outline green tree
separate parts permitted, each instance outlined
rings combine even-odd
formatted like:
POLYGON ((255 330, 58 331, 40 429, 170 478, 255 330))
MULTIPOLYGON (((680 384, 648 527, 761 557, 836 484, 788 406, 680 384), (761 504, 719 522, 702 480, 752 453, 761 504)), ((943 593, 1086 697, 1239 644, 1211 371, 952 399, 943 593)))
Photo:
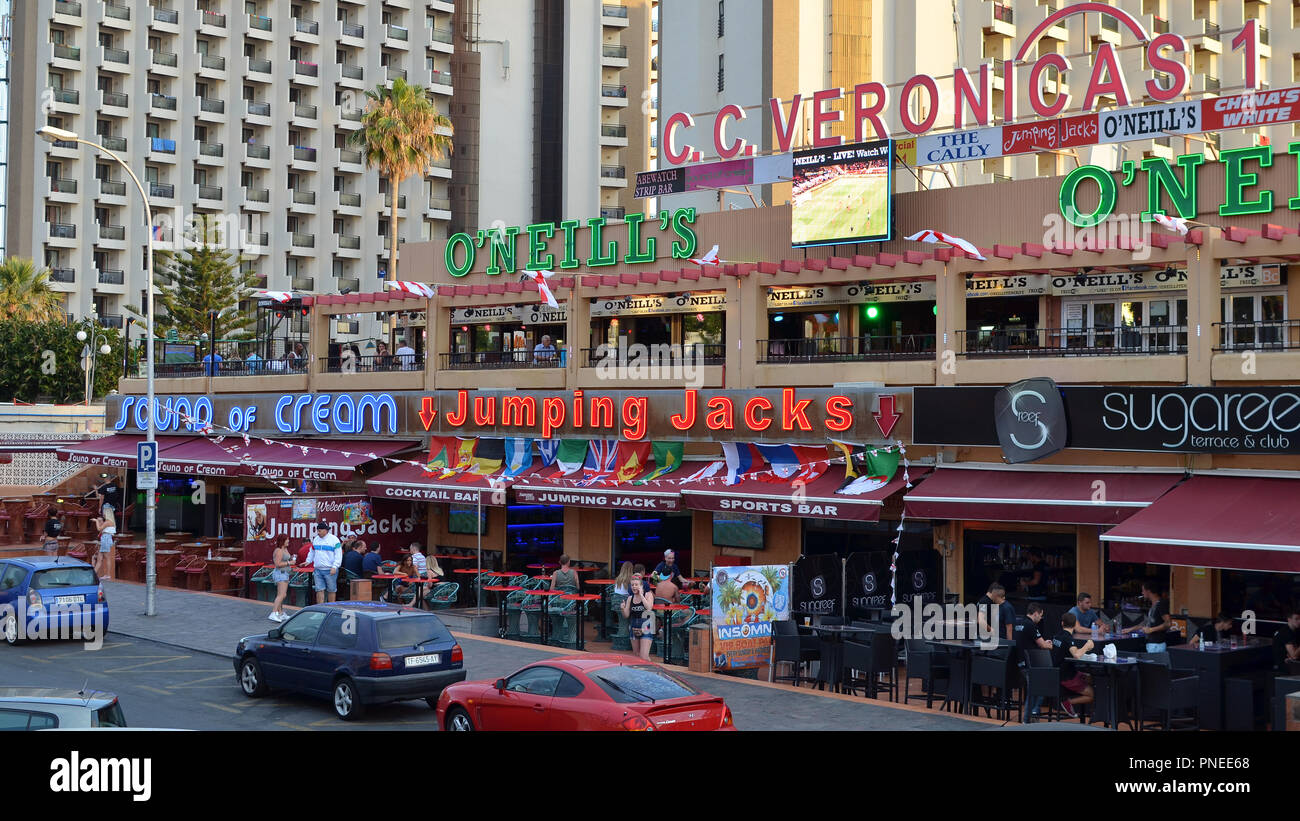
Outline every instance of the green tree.
POLYGON ((425 88, 407 84, 405 80, 397 77, 389 87, 378 87, 366 93, 367 103, 361 121, 362 127, 348 136, 349 143, 361 151, 366 165, 376 169, 389 181, 390 207, 390 256, 388 274, 389 281, 398 280, 397 246, 398 226, 397 206, 400 184, 410 177, 423 172, 428 165, 447 156, 452 151, 451 121, 438 111, 425 88))
MULTIPOLYGON (((15 319, 0 320, 0 402, 21 401, 25 402, 48 401, 62 404, 83 402, 85 373, 81 367, 81 352, 84 344, 76 339, 77 325, 69 324, 61 318, 53 321, 34 322, 15 319)), ((96 354, 96 368, 93 395, 98 398, 117 387, 121 373, 123 352, 121 335, 115 328, 100 328, 99 332, 110 347, 110 354, 96 354)))
MULTIPOLYGON (((155 334, 160 337, 169 329, 174 328, 182 339, 195 339, 211 330, 210 313, 238 306, 258 285, 256 274, 250 271, 241 273, 236 253, 205 243, 190 250, 155 257, 155 278, 159 285, 155 300, 158 311, 155 334)), ((254 314, 235 311, 218 317, 216 324, 216 339, 234 339, 248 337, 255 320, 254 314)))
POLYGON ((33 322, 40 322, 63 319, 63 306, 58 294, 51 289, 48 270, 37 266, 32 259, 9 257, 0 262, 0 302, 9 318, 33 322))

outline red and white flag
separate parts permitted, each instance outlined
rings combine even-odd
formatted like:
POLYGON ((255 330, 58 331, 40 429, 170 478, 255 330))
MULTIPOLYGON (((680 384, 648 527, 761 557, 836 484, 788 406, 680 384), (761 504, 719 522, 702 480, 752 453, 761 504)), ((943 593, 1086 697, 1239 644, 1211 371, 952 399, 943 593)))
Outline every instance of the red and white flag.
POLYGON ((926 229, 904 238, 908 240, 929 243, 943 243, 961 249, 973 258, 983 261, 986 259, 974 244, 964 239, 938 231, 926 229))
POLYGON ((693 258, 689 261, 698 266, 711 265, 716 265, 724 261, 718 258, 719 245, 715 244, 708 252, 701 257, 697 258, 693 258))
POLYGON ((281 291, 257 290, 253 295, 262 298, 267 298, 280 303, 288 302, 294 298, 293 292, 281 291))
POLYGON ((1174 231, 1184 236, 1188 234, 1190 229, 1186 219, 1179 217, 1170 217, 1164 214, 1158 213, 1153 215, 1153 219, 1156 223, 1169 230, 1174 231))
POLYGON ((525 271, 523 276, 536 284, 539 292, 550 307, 557 310, 559 306, 546 280, 553 276, 553 272, 548 270, 538 270, 534 271, 525 271))
POLYGON ((389 281, 385 283, 386 289, 402 291, 424 298, 433 298, 436 294, 436 287, 432 285, 424 283, 411 281, 389 281))

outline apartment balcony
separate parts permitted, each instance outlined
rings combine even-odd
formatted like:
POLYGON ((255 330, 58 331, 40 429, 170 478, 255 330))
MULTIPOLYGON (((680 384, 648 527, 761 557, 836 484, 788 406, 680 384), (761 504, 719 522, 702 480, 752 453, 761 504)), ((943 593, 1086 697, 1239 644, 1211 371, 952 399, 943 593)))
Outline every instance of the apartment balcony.
POLYGON ((47 244, 54 247, 72 248, 77 246, 77 226, 71 223, 47 222, 48 232, 47 244))
POLYGON ((364 173, 362 153, 358 150, 347 148, 339 148, 337 158, 338 170, 347 173, 364 173))
POLYGON ((218 205, 223 201, 223 188, 219 186, 203 185, 197 185, 198 200, 207 202, 218 205))
POLYGON ((1202 50, 1216 54, 1222 54, 1223 48, 1221 30, 1219 24, 1203 19, 1193 19, 1184 35, 1191 43, 1195 50, 1202 50))
POLYGON ((624 166, 606 165, 601 165, 600 170, 600 187, 627 188, 626 170, 624 166))
POLYGON ((153 116, 174 120, 178 120, 177 105, 177 97, 157 94, 150 95, 150 111, 153 116))
POLYGON ((383 0, 383 5, 410 10, 411 6, 411 0, 383 0))
POLYGON ((627 130, 625 125, 617 124, 602 124, 599 144, 603 146, 616 147, 623 147, 628 145, 627 130))
POLYGON ((338 84, 343 87, 359 90, 364 89, 364 69, 360 66, 341 64, 338 67, 339 71, 338 84))
POLYGON ((295 276, 291 278, 291 286, 292 290, 297 291, 312 292, 315 288, 314 277, 310 276, 295 276))
POLYGON ((150 182, 148 185, 149 196, 151 201, 155 199, 168 200, 175 201, 175 185, 168 183, 150 182))
POLYGON ((294 104, 291 120, 291 125, 295 127, 306 128, 315 128, 319 127, 319 116, 318 107, 314 105, 298 103, 300 104, 294 104))
POLYGON ((73 204, 79 202, 78 195, 78 182, 74 179, 59 178, 49 177, 47 186, 46 199, 51 202, 73 204))
POLYGON ((408 80, 408 72, 404 69, 391 65, 386 67, 386 74, 387 78, 390 82, 400 78, 404 80, 408 80))
POLYGON ((273 124, 271 118, 271 103, 263 101, 245 100, 245 114, 243 119, 246 124, 269 126, 273 124))
POLYGON ((268 41, 273 40, 273 22, 272 18, 260 15, 249 14, 248 19, 248 29, 245 35, 250 38, 268 41))
POLYGON ((244 163, 251 167, 270 169, 270 145, 262 144, 249 143, 245 144, 244 159, 244 163))
POLYGON ((125 284, 125 278, 124 271, 117 269, 102 269, 97 271, 97 280, 99 284, 106 285, 121 286, 125 284))
POLYGON ((291 82, 308 86, 319 87, 320 83, 319 76, 319 66, 313 62, 297 60, 291 61, 291 82))
POLYGON ((361 254, 360 248, 361 246, 360 237, 355 235, 337 234, 335 237, 335 245, 334 252, 336 256, 351 259, 361 259, 361 254))
POLYGON ((605 219, 610 220, 623 220, 625 217, 625 207, 602 207, 600 210, 600 216, 605 219))
POLYGON ((454 35, 453 30, 449 27, 434 27, 429 30, 429 49, 442 53, 451 54, 454 50, 454 35))
POLYGON ((387 25, 385 28, 385 37, 382 45, 385 47, 403 51, 409 51, 409 41, 410 37, 408 28, 394 25, 387 25))
POLYGON ((150 5, 151 12, 149 26, 151 30, 167 33, 179 34, 179 12, 174 9, 164 9, 150 5))
POLYGON ((365 35, 365 26, 348 23, 341 23, 339 41, 340 45, 352 46, 360 48, 366 45, 364 41, 365 35))
POLYGON ((269 246, 269 236, 268 232, 246 232, 243 237, 244 243, 243 249, 245 254, 250 255, 259 255, 264 254, 269 246))
POLYGON ((77 27, 82 27, 84 11, 81 2, 70 2, 66 0, 55 0, 51 22, 77 27))
POLYGON ((1192 75, 1190 83, 1190 91, 1195 94, 1212 95, 1218 95, 1220 91, 1221 83, 1218 77, 1198 73, 1192 75))
POLYGON ((314 45, 320 44, 320 25, 318 21, 298 18, 294 18, 294 30, 292 34, 292 40, 296 42, 314 45))
POLYGON ((79 91, 71 89, 60 88, 52 90, 51 103, 51 113, 68 114, 81 114, 81 100, 79 91))
POLYGON ((602 26, 607 26, 623 28, 630 26, 628 10, 625 6, 613 4, 602 4, 601 11, 601 22, 602 26))
POLYGON ((451 160, 445 157, 434 161, 427 166, 425 170, 425 176, 444 179, 450 179, 452 175, 451 168, 451 160))
POLYGON ((64 158, 72 160, 79 160, 81 157, 81 147, 77 142, 63 141, 56 141, 48 146, 47 150, 47 156, 54 158, 64 158))
POLYGON ((291 167, 296 170, 309 171, 319 171, 318 162, 316 149, 308 147, 296 146, 293 148, 290 163, 291 167))
POLYGON ((224 100, 209 98, 200 98, 200 104, 199 108, 198 119, 202 121, 217 123, 226 123, 226 106, 224 100))
POLYGON ((601 88, 600 104, 605 106, 620 107, 628 107, 627 91, 627 87, 623 85, 619 85, 603 84, 601 88))
POLYGON ((220 166, 225 166, 224 153, 224 144, 203 142, 197 142, 197 157, 196 161, 199 165, 220 166))
POLYGON ((350 192, 337 192, 337 198, 338 204, 335 211, 341 215, 358 216, 362 215, 362 201, 360 193, 350 192))
POLYGON ((103 5, 103 12, 101 20, 101 25, 106 28, 110 28, 123 31, 129 31, 133 29, 132 18, 132 9, 128 6, 105 1, 103 5))
MULTIPOLYGON (((315 236, 313 234, 295 232, 291 234, 291 240, 289 252, 292 256, 315 257, 315 236)), ((310 285, 309 287, 303 290, 310 290, 310 285)), ((299 289, 295 286, 295 290, 299 289)))
POLYGON ((1011 2, 996 2, 983 5, 981 22, 984 34, 1012 38, 1016 37, 1016 29, 1014 13, 1011 2))
POLYGON ((269 84, 273 82, 272 65, 271 60, 250 57, 246 57, 246 79, 250 81, 269 84))
MULTIPOLYGON (((341 276, 337 278, 336 283, 340 291, 354 293, 359 292, 361 287, 359 277, 347 277, 341 276)), ((358 332, 353 329, 352 333, 358 332)))
POLYGON ((626 46, 615 44, 603 44, 601 52, 601 65, 605 67, 620 68, 628 67, 629 63, 628 56, 628 51, 626 46))
POLYGON ((180 77, 179 62, 177 54, 170 52, 158 50, 150 50, 149 73, 156 75, 176 78, 180 77))
POLYGON ((56 267, 50 269, 50 273, 49 280, 53 283, 70 285, 76 282, 75 269, 66 267, 56 267))
POLYGON ((116 205, 123 206, 127 204, 127 188, 125 182, 112 180, 97 180, 98 190, 96 202, 102 205, 116 205))
POLYGON ((453 86, 452 73, 448 71, 435 69, 430 71, 429 87, 434 93, 447 95, 450 96, 453 92, 453 86))
POLYGON ((228 37, 228 22, 225 14, 213 11, 201 10, 199 20, 200 24, 199 33, 211 36, 222 37, 228 37))
POLYGON ((227 76, 226 71, 227 62, 225 57, 210 55, 200 55, 200 64, 198 74, 201 77, 217 80, 225 80, 227 76))
POLYGON ((76 71, 82 70, 81 57, 81 47, 58 44, 52 44, 52 50, 51 67, 76 71))
MULTIPOLYGON (((397 201, 397 209, 400 216, 405 216, 405 212, 407 207, 407 199, 406 195, 399 195, 397 201)), ((383 204, 386 214, 392 207, 392 193, 384 193, 383 204)))
POLYGON ((244 210, 261 212, 266 213, 270 211, 269 196, 269 190, 264 188, 249 188, 245 187, 243 190, 243 200, 242 207, 244 210))
POLYGON ((127 250, 126 234, 124 226, 116 225, 97 224, 97 236, 96 249, 101 250, 110 250, 123 251, 127 250))
POLYGON ((304 214, 317 214, 316 201, 316 194, 314 191, 302 190, 292 190, 291 195, 290 212, 304 214))

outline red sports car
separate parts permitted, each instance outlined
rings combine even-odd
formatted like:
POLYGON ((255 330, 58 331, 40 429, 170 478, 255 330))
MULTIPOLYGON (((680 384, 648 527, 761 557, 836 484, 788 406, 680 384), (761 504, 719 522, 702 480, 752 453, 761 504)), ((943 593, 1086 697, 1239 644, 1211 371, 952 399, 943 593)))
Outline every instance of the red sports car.
POLYGON ((492 681, 468 681, 447 685, 436 704, 441 728, 456 731, 493 730, 571 731, 584 730, 735 730, 731 712, 722 699, 702 692, 658 666, 624 654, 584 654, 543 660, 526 666, 510 676, 492 681))

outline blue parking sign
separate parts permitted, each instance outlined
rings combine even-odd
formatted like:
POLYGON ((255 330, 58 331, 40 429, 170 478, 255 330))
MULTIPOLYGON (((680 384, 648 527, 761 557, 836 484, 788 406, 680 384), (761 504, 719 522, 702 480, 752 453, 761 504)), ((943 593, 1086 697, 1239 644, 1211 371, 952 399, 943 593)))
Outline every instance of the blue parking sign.
POLYGON ((137 488, 149 490, 157 488, 157 474, 158 468, 157 455, 158 447, 157 442, 142 441, 137 444, 137 488))

